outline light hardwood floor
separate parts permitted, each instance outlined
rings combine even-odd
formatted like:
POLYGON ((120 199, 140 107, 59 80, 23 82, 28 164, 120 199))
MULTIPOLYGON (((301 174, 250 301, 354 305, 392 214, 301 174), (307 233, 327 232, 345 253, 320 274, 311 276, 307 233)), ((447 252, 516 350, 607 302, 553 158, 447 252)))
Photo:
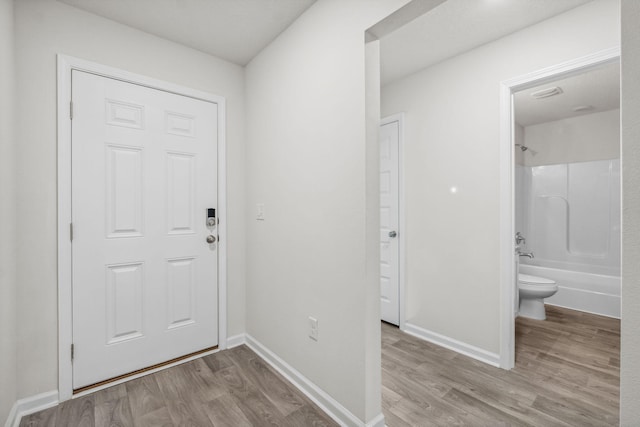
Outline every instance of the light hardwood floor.
POLYGON ((383 409, 388 427, 417 426, 452 426, 456 425, 477 426, 618 426, 619 386, 620 321, 547 305, 547 320, 541 321, 519 318, 516 322, 516 367, 510 371, 501 370, 407 335, 387 324, 383 324, 383 348, 382 355, 383 377, 383 409))
MULTIPOLYGON (((504 371, 410 336, 387 324, 382 324, 382 362, 383 410, 388 427, 419 426, 436 426, 614 426, 618 425, 620 324, 618 320, 547 306, 547 321, 518 319, 516 323, 516 367, 511 371, 504 371)), ((20 427, 136 426, 336 426, 332 420, 249 349, 240 346, 74 400, 24 418, 20 427)))
POLYGON ((336 426, 337 424, 246 346, 224 351, 82 397, 65 402, 57 406, 23 418, 20 427, 130 427, 165 427, 182 426, 186 427, 277 426, 336 426))

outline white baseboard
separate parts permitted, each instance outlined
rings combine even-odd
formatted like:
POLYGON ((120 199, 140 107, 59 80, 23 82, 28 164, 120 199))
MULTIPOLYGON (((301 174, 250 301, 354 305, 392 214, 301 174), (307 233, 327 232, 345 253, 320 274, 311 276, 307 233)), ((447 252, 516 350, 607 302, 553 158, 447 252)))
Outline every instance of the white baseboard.
POLYGON ((251 349, 309 398, 326 413, 333 419, 342 426, 347 427, 381 427, 385 426, 383 413, 381 413, 369 422, 365 423, 298 371, 255 339, 249 335, 246 335, 246 344, 251 349))
POLYGON ((407 333, 416 337, 470 357, 496 367, 500 367, 500 358, 499 354, 490 352, 485 350, 468 344, 420 327, 406 322, 404 330, 407 333))
POLYGON ((22 417, 48 408, 55 406, 59 403, 58 398, 58 393, 57 389, 52 391, 43 393, 33 396, 21 399, 18 400, 13 406, 5 425, 5 427, 19 427, 22 417))
POLYGON ((228 349, 229 349, 242 345, 246 343, 246 334, 239 334, 227 338, 226 347, 228 349))

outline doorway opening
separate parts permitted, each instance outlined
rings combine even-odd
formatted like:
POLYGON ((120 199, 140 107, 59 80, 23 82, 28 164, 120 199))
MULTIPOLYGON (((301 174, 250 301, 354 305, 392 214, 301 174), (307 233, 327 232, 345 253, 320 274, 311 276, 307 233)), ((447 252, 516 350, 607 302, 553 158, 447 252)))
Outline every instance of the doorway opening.
MULTIPOLYGON (((613 117, 620 112, 615 108, 619 103, 619 48, 607 50, 513 79, 502 82, 501 115, 501 368, 510 369, 515 366, 515 318, 520 303, 518 290, 520 259, 526 257, 520 272, 535 277, 553 275, 549 279, 558 283, 560 291, 553 295, 549 302, 561 306, 619 318, 620 272, 620 241, 619 120, 613 117), (582 141, 569 141, 581 135, 574 135, 577 121, 586 121, 593 126, 594 122, 609 123, 618 136, 606 144, 603 140, 592 142, 592 150, 582 141), (577 93, 576 86, 587 85, 589 81, 592 85, 581 102, 572 100, 573 95, 562 98, 564 85, 569 92, 577 93), (591 280, 606 271, 612 275, 601 283, 591 280), (593 97, 593 91, 615 91, 607 98, 601 93, 593 97), (554 111, 569 110, 571 114, 553 117, 554 111), (608 287, 609 295, 603 296, 598 287, 608 287), (536 101, 546 100, 546 108, 540 108, 536 101), (557 138, 564 138, 564 144, 551 144, 557 138), (604 75, 611 76, 612 83, 605 83, 604 75), (573 273, 562 266, 580 270, 573 273), (604 203, 597 203, 596 192, 604 203), (551 107, 554 97, 558 106, 551 107), (572 144, 580 150, 569 149, 572 144)), ((607 126, 595 126, 600 132, 607 126)))

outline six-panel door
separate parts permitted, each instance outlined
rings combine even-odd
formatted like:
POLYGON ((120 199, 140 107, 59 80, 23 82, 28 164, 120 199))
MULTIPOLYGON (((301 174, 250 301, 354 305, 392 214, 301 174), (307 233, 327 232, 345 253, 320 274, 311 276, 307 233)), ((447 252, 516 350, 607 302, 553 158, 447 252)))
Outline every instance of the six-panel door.
POLYGON ((207 208, 217 208, 217 104, 78 71, 72 71, 72 94, 74 113, 72 125, 73 313, 73 340, 75 348, 73 367, 73 385, 76 389, 217 345, 218 341, 217 243, 207 244, 207 235, 217 236, 216 227, 207 226, 207 208))

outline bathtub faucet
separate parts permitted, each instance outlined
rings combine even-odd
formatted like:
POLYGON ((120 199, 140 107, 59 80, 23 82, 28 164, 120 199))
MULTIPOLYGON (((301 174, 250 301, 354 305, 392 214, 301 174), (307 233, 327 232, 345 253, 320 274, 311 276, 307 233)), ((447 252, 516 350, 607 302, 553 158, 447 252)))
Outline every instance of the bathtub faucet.
POLYGON ((534 254, 531 252, 518 252, 518 255, 522 257, 530 257, 528 258, 532 259, 534 258, 534 254))

